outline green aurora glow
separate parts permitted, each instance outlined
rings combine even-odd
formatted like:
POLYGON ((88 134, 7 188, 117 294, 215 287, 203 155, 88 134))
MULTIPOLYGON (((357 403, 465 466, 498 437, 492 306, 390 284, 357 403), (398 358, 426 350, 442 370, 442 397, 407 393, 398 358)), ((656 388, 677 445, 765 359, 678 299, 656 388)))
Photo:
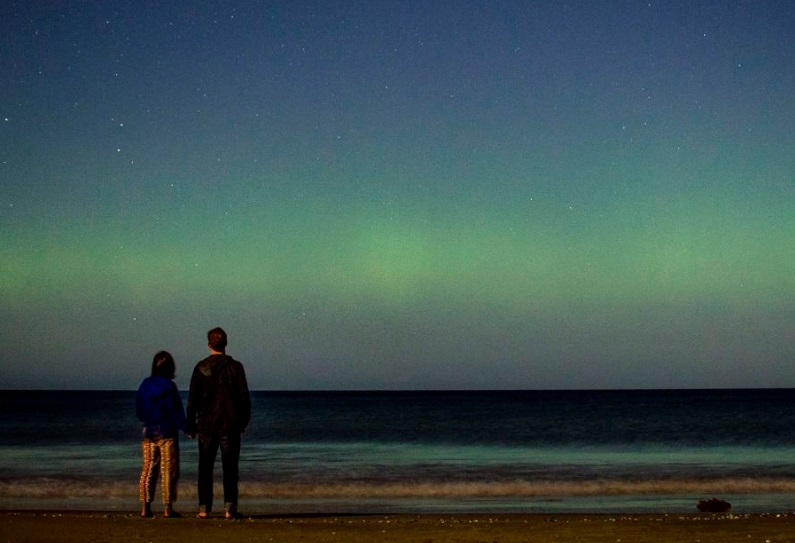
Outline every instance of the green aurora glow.
POLYGON ((15 44, 2 90, 9 99, 0 117, 2 225, 0 302, 4 309, 0 386, 18 388, 133 388, 153 353, 164 348, 174 352, 183 379, 202 354, 205 329, 220 324, 230 332, 230 352, 247 364, 253 388, 605 388, 795 386, 795 162, 793 12, 789 5, 700 2, 642 9, 569 12, 544 3, 450 18, 445 6, 371 14, 314 4, 308 9, 276 2, 268 32, 258 26, 265 9, 240 5, 224 24, 251 26, 227 33, 202 16, 192 20, 176 7, 132 16, 111 2, 97 20, 78 9, 15 6, 15 30, 2 39, 15 44), (363 31, 389 15, 396 28, 414 28, 417 38, 363 31), (192 46, 173 47, 174 31, 158 21, 172 20, 192 46), (341 19, 356 19, 360 32, 337 36, 341 19), (625 34, 608 31, 626 16, 625 34), (92 36, 84 29, 107 19, 92 36))

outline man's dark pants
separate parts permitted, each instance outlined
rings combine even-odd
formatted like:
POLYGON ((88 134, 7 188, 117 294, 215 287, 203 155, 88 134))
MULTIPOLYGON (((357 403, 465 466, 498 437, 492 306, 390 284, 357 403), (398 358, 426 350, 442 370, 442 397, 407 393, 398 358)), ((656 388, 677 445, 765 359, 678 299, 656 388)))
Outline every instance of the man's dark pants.
POLYGON ((236 511, 238 500, 239 462, 241 443, 241 438, 240 434, 222 436, 209 434, 199 434, 198 438, 199 452, 198 481, 198 489, 200 510, 211 511, 213 502, 213 469, 218 450, 220 448, 222 462, 225 511, 236 511))

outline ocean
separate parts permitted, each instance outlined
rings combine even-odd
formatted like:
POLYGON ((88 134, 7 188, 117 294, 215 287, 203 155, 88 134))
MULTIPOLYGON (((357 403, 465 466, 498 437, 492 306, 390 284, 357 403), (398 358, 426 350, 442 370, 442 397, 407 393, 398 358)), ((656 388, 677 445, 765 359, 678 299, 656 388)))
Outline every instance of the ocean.
MULTIPOLYGON (((733 512, 785 512, 795 506, 795 390, 760 390, 361 392, 252 392, 254 418, 242 441, 240 509, 246 514, 317 513, 511 512, 666 513, 696 512, 697 501, 714 497, 731 502, 733 512)), ((0 509, 60 509, 138 510, 137 482, 140 466, 140 429, 134 415, 135 391, 2 391, 0 407, 0 509)), ((196 443, 182 436, 178 511, 195 510, 196 443)), ((224 501, 218 485, 216 503, 224 501)), ((220 457, 215 476, 220 483, 220 457)))

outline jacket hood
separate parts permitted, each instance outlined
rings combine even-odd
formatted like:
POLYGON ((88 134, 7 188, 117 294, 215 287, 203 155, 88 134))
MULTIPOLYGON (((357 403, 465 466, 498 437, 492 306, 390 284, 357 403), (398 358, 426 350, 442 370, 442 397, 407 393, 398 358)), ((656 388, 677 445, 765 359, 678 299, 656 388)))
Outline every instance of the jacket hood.
POLYGON ((154 397, 170 392, 173 387, 173 381, 167 378, 158 376, 152 376, 145 379, 140 386, 140 391, 146 393, 147 396, 154 397))
POLYGON ((224 366, 229 358, 227 354, 219 354, 217 355, 213 355, 205 359, 198 364, 198 369, 204 376, 209 377, 216 371, 224 366))

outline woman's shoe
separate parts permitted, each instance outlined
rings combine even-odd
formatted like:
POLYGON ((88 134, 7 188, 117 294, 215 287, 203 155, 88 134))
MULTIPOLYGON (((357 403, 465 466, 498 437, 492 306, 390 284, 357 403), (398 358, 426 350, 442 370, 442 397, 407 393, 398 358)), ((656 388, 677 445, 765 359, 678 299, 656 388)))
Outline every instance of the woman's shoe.
POLYGON ((170 505, 166 505, 164 509, 163 517, 166 518, 182 518, 181 514, 173 510, 172 506, 170 505))

